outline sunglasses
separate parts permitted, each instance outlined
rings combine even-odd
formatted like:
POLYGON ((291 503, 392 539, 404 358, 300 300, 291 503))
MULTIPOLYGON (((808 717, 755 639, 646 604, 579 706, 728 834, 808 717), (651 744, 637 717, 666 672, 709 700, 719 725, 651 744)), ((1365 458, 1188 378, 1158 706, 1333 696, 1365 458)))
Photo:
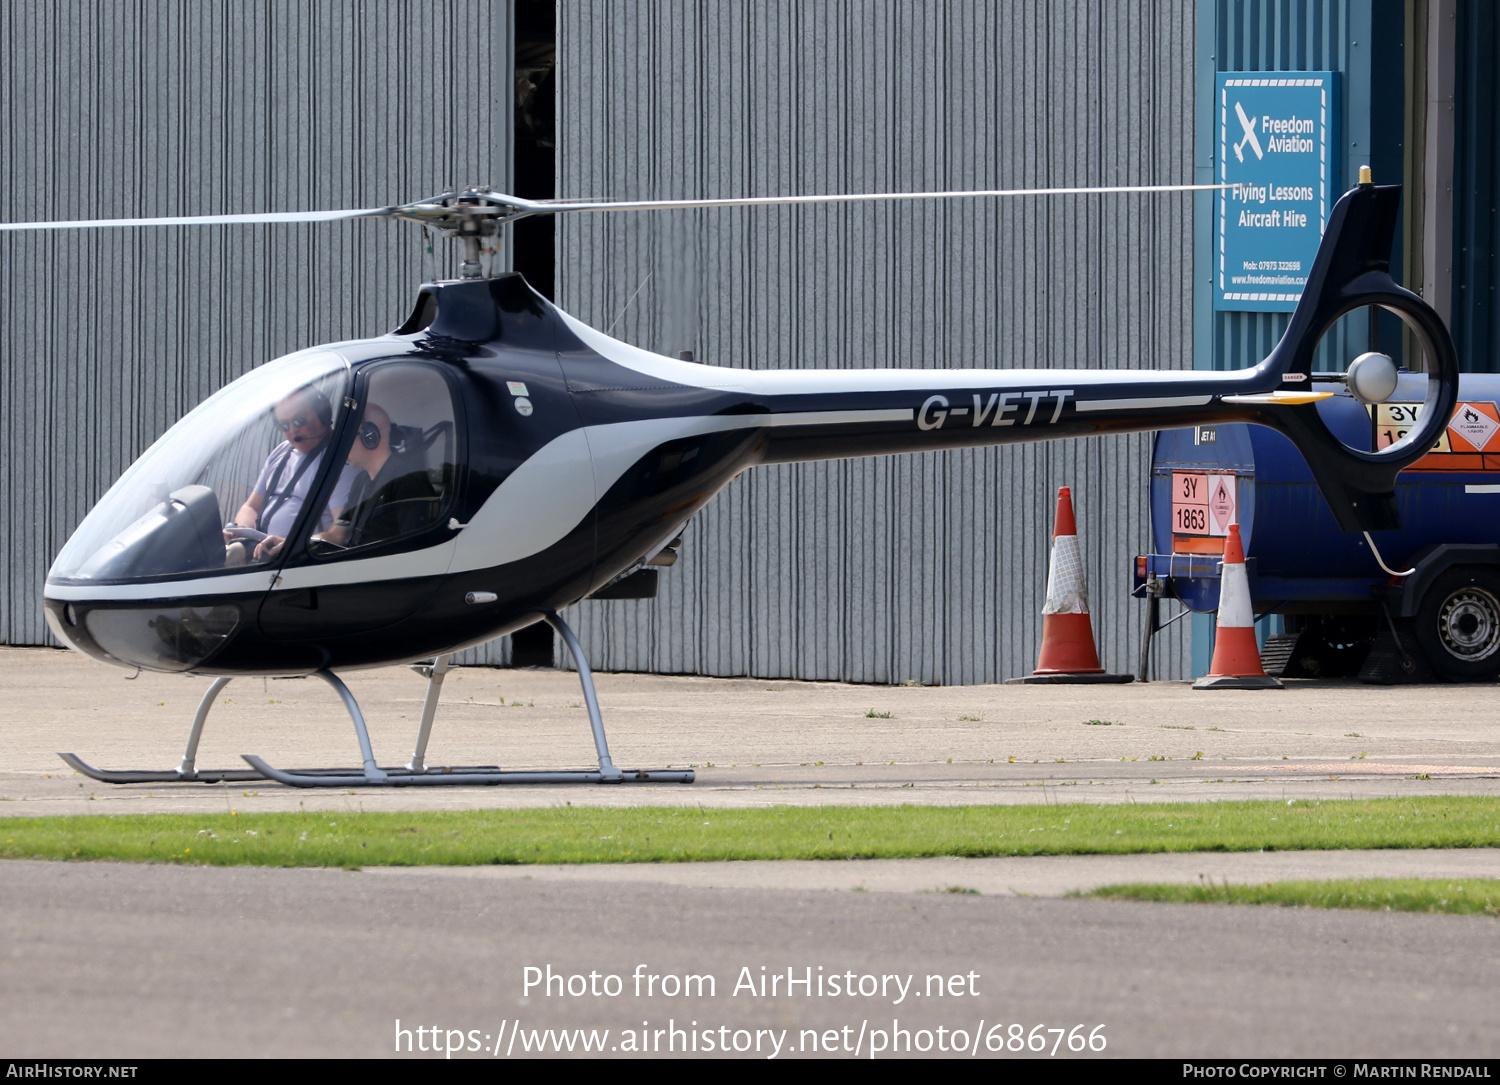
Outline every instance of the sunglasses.
POLYGON ((303 428, 312 416, 300 415, 290 419, 283 419, 277 418, 274 420, 277 427, 283 433, 289 432, 293 428, 303 428))

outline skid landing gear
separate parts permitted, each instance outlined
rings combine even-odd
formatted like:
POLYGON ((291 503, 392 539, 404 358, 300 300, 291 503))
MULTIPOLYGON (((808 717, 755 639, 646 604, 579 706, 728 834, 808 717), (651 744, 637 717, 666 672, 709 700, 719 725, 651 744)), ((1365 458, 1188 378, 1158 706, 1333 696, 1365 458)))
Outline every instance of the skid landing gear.
POLYGON ((364 718, 354 697, 342 680, 328 670, 315 673, 337 691, 354 724, 364 767, 284 770, 275 768, 256 755, 244 755, 250 770, 197 770, 194 760, 205 720, 216 698, 232 678, 217 677, 200 702, 182 762, 177 769, 166 771, 112 771, 95 768, 71 753, 59 754, 66 763, 80 773, 105 783, 238 782, 268 779, 295 787, 489 785, 527 783, 561 783, 694 782, 693 770, 621 770, 610 757, 589 663, 574 633, 555 611, 547 610, 541 615, 562 637, 577 665, 599 763, 597 770, 503 771, 497 766, 428 767, 424 760, 443 680, 450 668, 450 656, 440 656, 431 664, 412 668, 429 681, 414 752, 408 764, 400 768, 382 768, 376 764, 364 718))
POLYGON ((90 765, 73 753, 59 753, 60 757, 72 768, 82 774, 105 783, 123 784, 136 783, 198 782, 207 783, 253 781, 265 778, 253 769, 199 771, 196 767, 196 754, 203 728, 210 710, 220 693, 231 681, 231 677, 220 677, 215 679, 201 700, 195 716, 183 758, 179 766, 172 770, 139 770, 113 771, 100 769, 90 765))

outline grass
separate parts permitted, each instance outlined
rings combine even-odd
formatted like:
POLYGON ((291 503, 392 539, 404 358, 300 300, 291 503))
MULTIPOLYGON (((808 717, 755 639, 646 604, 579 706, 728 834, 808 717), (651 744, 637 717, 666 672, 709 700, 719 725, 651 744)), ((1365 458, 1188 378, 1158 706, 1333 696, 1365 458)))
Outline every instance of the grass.
POLYGON ((1105 887, 1083 895, 1157 902, 1223 903, 1450 914, 1482 914, 1500 917, 1500 879, 1477 878, 1460 880, 1388 879, 1277 882, 1258 885, 1200 885, 1136 884, 1105 887))
POLYGON ((1500 809, 1487 797, 1424 797, 1410 799, 1109 805, 782 807, 747 809, 566 807, 536 810, 433 811, 413 813, 250 813, 0 818, 0 858, 103 859, 235 865, 356 867, 374 865, 666 862, 761 859, 822 859, 1327 849, 1500 847, 1500 809))

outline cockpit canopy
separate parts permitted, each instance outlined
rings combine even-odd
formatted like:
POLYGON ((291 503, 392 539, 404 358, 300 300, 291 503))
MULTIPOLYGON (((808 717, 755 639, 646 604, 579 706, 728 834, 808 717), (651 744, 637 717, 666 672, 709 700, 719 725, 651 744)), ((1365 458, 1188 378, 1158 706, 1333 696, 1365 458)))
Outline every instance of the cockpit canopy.
POLYGON ((50 581, 108 583, 235 573, 297 553, 303 561, 333 560, 425 532, 440 520, 451 501, 457 469, 456 415, 449 385, 436 365, 399 358, 365 364, 357 381, 346 358, 329 349, 316 349, 278 358, 225 387, 178 423, 144 453, 88 515, 58 557, 49 575, 50 581))
POLYGON ((275 359, 225 387, 172 427, 132 465, 85 519, 56 559, 48 578, 114 581, 223 569, 226 561, 222 528, 247 499, 269 455, 283 440, 272 415, 277 405, 296 395, 322 398, 309 430, 321 423, 329 432, 340 422, 350 378, 348 362, 336 353, 316 349, 275 359))

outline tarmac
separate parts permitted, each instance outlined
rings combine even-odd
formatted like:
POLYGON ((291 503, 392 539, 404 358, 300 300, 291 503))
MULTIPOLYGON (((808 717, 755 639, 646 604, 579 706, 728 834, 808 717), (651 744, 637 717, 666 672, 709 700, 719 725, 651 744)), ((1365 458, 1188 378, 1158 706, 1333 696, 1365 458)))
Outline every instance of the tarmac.
MULTIPOLYGON (((559 1055, 587 1029, 608 1033, 591 1055, 690 1054, 672 1042, 783 1043, 776 1056, 875 1057, 911 1029, 918 1045, 963 1033, 973 1055, 1010 1058, 1013 1029, 1095 1029, 1108 1049, 1033 1057, 1494 1057, 1500 1054, 1500 1010, 1490 996, 1500 931, 1492 918, 1066 899, 1101 885, 1152 880, 1206 884, 1376 876, 1467 879, 1500 876, 1500 848, 867 861, 313 870, 8 861, 0 885, 0 1051, 20 1057, 323 1056, 444 1057, 433 1028, 468 1057, 559 1055), (566 974, 716 976, 718 990, 690 997, 545 994, 527 986, 528 967, 566 974), (935 998, 747 996, 741 980, 807 972, 907 977, 935 998)), ((1290 682, 1284 691, 1197 691, 1175 682, 1111 686, 904 687, 600 673, 597 684, 614 760, 624 768, 694 768, 694 784, 297 789, 269 782, 106 785, 72 772, 56 755, 65 750, 110 770, 175 768, 207 679, 119 671, 60 650, 0 649, 0 816, 169 812, 405 810, 680 804, 707 808, 821 804, 1114 803, 1254 799, 1312 803, 1353 797, 1500 794, 1495 686, 1374 687, 1342 682, 1290 682)), ((427 763, 585 769, 596 763, 576 675, 564 671, 466 668, 449 673, 427 763)), ((317 679, 231 682, 206 723, 198 766, 236 769, 251 752, 280 767, 357 765, 354 731, 335 694, 317 679)), ((408 669, 395 667, 344 675, 364 709, 380 764, 402 765, 410 755, 426 684, 408 669)))
MULTIPOLYGON (((193 714, 209 680, 115 669, 62 650, 0 648, 0 815, 313 809, 399 810, 638 805, 765 806, 784 804, 948 804, 1326 799, 1437 794, 1500 795, 1500 706, 1494 685, 1378 687, 1349 682, 1292 681, 1281 691, 1196 691, 1181 681, 1123 685, 931 687, 601 674, 595 677, 613 759, 623 768, 694 768, 693 784, 549 785, 300 789, 272 783, 107 785, 77 774, 56 756, 62 750, 107 769, 173 769, 179 764, 193 714)), ((568 671, 461 668, 448 673, 428 752, 427 765, 499 765, 506 769, 589 768, 597 765, 576 674, 568 671)), ((278 768, 359 765, 354 729, 332 690, 317 679, 254 679, 231 682, 208 719, 196 761, 200 768, 245 768, 241 754, 258 754, 278 768)), ((388 667, 344 675, 363 708, 379 763, 405 765, 416 734, 427 683, 405 667, 388 667)))
MULTIPOLYGON (((76 773, 56 756, 63 749, 105 768, 174 768, 207 679, 111 669, 64 650, 0 649, 0 816, 300 810, 367 811, 633 805, 764 806, 1281 800, 1292 801, 1449 794, 1500 796, 1495 686, 1373 687, 1350 682, 1290 682, 1283 691, 1196 691, 1181 681, 1115 686, 1005 685, 947 688, 604 674, 595 677, 615 761, 625 767, 694 768, 693 784, 292 788, 271 781, 108 785, 76 773)), ((452 876, 599 881, 714 888, 767 887, 911 892, 963 887, 986 893, 1056 896, 1123 881, 1240 882, 1328 877, 1500 877, 1500 851, 1447 851, 1217 854, 783 863, 620 864, 579 867, 457 868, 452 876)), ((575 673, 464 667, 447 675, 427 764, 499 764, 508 769, 589 768, 594 754, 575 673)), ((358 764, 353 728, 331 689, 317 680, 241 679, 225 689, 206 726, 197 761, 202 768, 245 767, 237 753, 259 753, 278 768, 358 764)), ((409 757, 427 683, 406 667, 386 667, 345 676, 362 705, 380 763, 399 766, 409 757)))
POLYGON ((1500 848, 1220 853, 1208 852, 1162 854, 813 861, 793 860, 677 863, 367 868, 373 874, 396 876, 441 876, 488 881, 529 881, 552 885, 580 885, 605 881, 617 884, 705 889, 869 892, 876 893, 973 893, 991 896, 1060 897, 1082 894, 1101 887, 1133 883, 1172 883, 1211 886, 1357 878, 1475 879, 1500 877, 1500 848))
POLYGON ((431 869, 398 875, 338 870, 12 861, 0 881, 0 1052, 16 1058, 349 1057, 466 1058, 717 1056, 725 1046, 741 1057, 1183 1058, 1484 1059, 1500 1056, 1500 1013, 1493 995, 1500 926, 1491 918, 935 893, 834 892, 808 889, 666 887, 606 879, 576 882, 455 876, 431 869))

